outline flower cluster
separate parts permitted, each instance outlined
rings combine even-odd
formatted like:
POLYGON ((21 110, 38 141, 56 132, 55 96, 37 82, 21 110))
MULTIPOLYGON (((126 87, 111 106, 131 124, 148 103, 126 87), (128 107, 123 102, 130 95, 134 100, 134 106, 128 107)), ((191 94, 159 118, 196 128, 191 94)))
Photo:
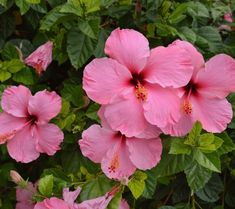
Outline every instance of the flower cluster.
MULTIPOLYGON (((111 200, 114 198, 115 194, 119 191, 119 187, 113 187, 113 189, 109 192, 107 192, 104 196, 98 197, 94 199, 86 200, 80 203, 76 203, 75 201, 80 193, 82 188, 78 187, 75 191, 69 191, 69 189, 64 187, 63 192, 63 199, 60 199, 56 197, 47 198, 40 202, 34 203, 33 198, 37 193, 37 185, 35 185, 30 182, 28 182, 26 186, 24 188, 20 188, 20 187, 16 189, 16 198, 17 200, 16 209, 92 209, 90 208, 99 209, 106 209, 111 200)), ((118 209, 129 209, 129 205, 123 198, 120 202, 118 209)))
POLYGON ((235 91, 235 60, 223 53, 213 57, 205 63, 203 57, 191 43, 178 40, 166 47, 160 46, 150 50, 148 40, 140 33, 134 30, 126 29, 115 29, 105 43, 105 52, 109 58, 96 58, 85 67, 83 79, 83 87, 89 97, 102 106, 98 113, 101 119, 101 126, 93 125, 83 132, 82 138, 79 142, 82 153, 94 162, 101 163, 102 170, 108 177, 120 180, 133 174, 136 168, 145 170, 153 167, 160 161, 162 149, 161 140, 158 135, 162 132, 174 136, 184 136, 190 131, 196 121, 200 121, 206 131, 215 133, 223 131, 232 118, 232 108, 226 97, 230 92, 235 91))

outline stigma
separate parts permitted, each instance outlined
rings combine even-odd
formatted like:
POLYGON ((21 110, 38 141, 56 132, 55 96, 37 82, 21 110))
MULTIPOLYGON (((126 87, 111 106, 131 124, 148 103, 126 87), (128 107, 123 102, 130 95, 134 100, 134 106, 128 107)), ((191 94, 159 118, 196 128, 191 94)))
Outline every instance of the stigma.
POLYGON ((112 159, 109 168, 108 166, 109 173, 115 173, 118 168, 119 166, 120 168, 120 162, 118 154, 116 153, 112 159))

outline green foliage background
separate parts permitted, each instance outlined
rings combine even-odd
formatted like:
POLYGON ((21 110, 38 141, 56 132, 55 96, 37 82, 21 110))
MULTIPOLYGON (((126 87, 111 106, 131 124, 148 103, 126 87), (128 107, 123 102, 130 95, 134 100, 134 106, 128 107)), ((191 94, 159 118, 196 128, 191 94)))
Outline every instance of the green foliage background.
MULTIPOLYGON (((72 188, 78 186, 82 186, 82 192, 77 201, 81 201, 100 196, 110 190, 112 186, 119 183, 108 179, 102 174, 100 167, 81 155, 77 141, 81 136, 82 131, 93 123, 99 122, 96 112, 99 106, 88 99, 82 89, 82 77, 84 66, 95 57, 104 57, 104 44, 111 31, 116 28, 133 28, 143 33, 148 38, 151 47, 168 44, 177 39, 186 40, 194 44, 206 59, 218 53, 225 53, 235 57, 235 24, 231 22, 232 31, 219 31, 218 27, 222 24, 230 24, 223 20, 223 15, 228 12, 235 11, 235 0, 196 0, 192 1, 184 0, 77 0, 0 0, 0 95, 7 86, 21 84, 26 85, 34 92, 47 88, 58 92, 63 97, 63 108, 58 117, 53 120, 65 133, 65 139, 61 150, 53 158, 43 155, 37 160, 29 164, 23 164, 17 163, 9 157, 5 145, 0 145, 0 208, 5 209, 15 208, 15 185, 9 180, 9 170, 16 169, 24 178, 34 182, 39 180, 39 193, 34 197, 35 201, 39 201, 44 197, 56 196, 61 197, 62 188, 66 186, 72 188), (54 44, 53 55, 53 61, 45 73, 40 77, 22 62, 22 58, 27 57, 30 53, 47 40, 52 40, 54 44)), ((127 199, 131 208, 144 209, 176 209, 191 208, 220 209, 235 208, 235 119, 233 119, 225 133, 213 135, 203 132, 199 123, 196 124, 190 134, 184 138, 173 139, 163 135, 164 150, 160 164, 151 170, 144 172, 137 171, 132 177, 127 187, 123 191, 122 196, 127 199)), ((109 208, 117 208, 120 195, 109 206, 109 208)), ((228 97, 235 109, 235 93, 228 97)))

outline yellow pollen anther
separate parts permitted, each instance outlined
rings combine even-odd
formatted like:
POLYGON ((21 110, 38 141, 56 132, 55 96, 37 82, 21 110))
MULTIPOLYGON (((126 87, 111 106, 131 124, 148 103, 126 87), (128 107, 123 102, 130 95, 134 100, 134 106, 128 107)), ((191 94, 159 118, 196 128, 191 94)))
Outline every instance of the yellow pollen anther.
POLYGON ((185 113, 187 114, 191 114, 192 112, 192 104, 188 101, 184 101, 183 108, 185 113))
POLYGON ((148 93, 146 89, 140 84, 139 83, 136 87, 135 92, 137 99, 142 101, 146 101, 147 99, 148 93))
POLYGON ((108 169, 110 173, 115 173, 117 168, 120 166, 119 158, 118 154, 115 154, 112 160, 111 159, 110 167, 109 165, 108 169))

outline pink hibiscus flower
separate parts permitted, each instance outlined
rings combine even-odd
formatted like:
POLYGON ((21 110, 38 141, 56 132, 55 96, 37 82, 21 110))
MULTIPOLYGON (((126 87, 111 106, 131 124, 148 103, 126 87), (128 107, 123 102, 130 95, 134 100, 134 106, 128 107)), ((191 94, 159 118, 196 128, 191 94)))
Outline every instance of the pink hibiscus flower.
POLYGON ((52 61, 52 54, 53 42, 51 41, 49 41, 39 47, 25 59, 25 63, 30 66, 34 68, 39 75, 44 71, 46 70, 49 65, 52 61))
MULTIPOLYGON (((113 187, 111 191, 106 193, 104 196, 98 197, 97 198, 84 201, 82 203, 78 204, 76 209, 106 209, 112 199, 119 190, 119 188, 117 187, 113 187)), ((122 199, 118 208, 119 209, 129 209, 129 206, 126 200, 122 199)))
POLYGON ((81 189, 79 186, 75 191, 71 192, 70 192, 68 188, 64 188, 63 193, 63 198, 64 200, 54 197, 46 199, 45 199, 41 202, 36 203, 34 209, 78 209, 76 203, 74 203, 81 190, 81 189))
POLYGON ((99 58, 95 59, 85 67, 83 82, 83 87, 89 97, 96 102, 106 106, 104 113, 106 119, 113 130, 120 131, 128 137, 137 136, 147 128, 148 122, 159 127, 163 127, 170 122, 173 123, 178 121, 180 116, 176 108, 180 101, 174 89, 168 87, 180 87, 187 84, 192 74, 193 70, 190 57, 185 49, 176 45, 171 45, 167 47, 156 47, 150 51, 148 44, 148 40, 140 33, 134 30, 126 29, 115 29, 106 41, 105 52, 110 58, 99 58))
POLYGON ((220 132, 226 129, 227 125, 232 120, 232 108, 230 103, 226 100, 226 96, 231 92, 235 91, 235 60, 229 56, 224 54, 220 54, 213 57, 205 63, 202 56, 190 43, 183 41, 175 41, 173 44, 186 49, 192 58, 194 66, 194 71, 189 83, 180 89, 181 99, 181 103, 177 110, 181 115, 179 122, 175 124, 169 124, 164 128, 162 128, 163 132, 177 136, 183 136, 189 132, 196 121, 200 121, 203 127, 206 131, 215 133, 220 132))
POLYGON ((36 192, 36 186, 35 186, 30 182, 29 181, 27 187, 23 189, 24 188, 17 188, 16 191, 16 198, 17 202, 16 207, 15 209, 33 209, 35 204, 33 202, 32 198, 33 196, 36 192))
POLYGON ((79 139, 79 144, 83 155, 87 157, 91 160, 97 163, 101 163, 101 167, 104 173, 110 178, 121 180, 128 177, 133 174, 136 168, 144 170, 149 169, 153 167, 159 162, 161 158, 162 148, 161 140, 159 137, 160 131, 157 127, 153 126, 149 126, 145 132, 140 134, 135 137, 127 137, 120 132, 112 130, 106 121, 103 114, 105 111, 105 107, 102 107, 98 113, 102 120, 102 128, 98 125, 93 125, 83 132, 81 141, 79 139))
POLYGON ((61 106, 61 98, 55 92, 41 91, 38 92, 32 97, 30 90, 21 85, 19 86, 13 86, 5 89, 2 96, 1 105, 4 112, 0 113, 0 144, 7 143, 8 152, 12 158, 19 162, 28 163, 38 158, 41 152, 50 155, 54 155, 56 151, 60 149, 59 145, 64 140, 63 132, 55 125, 48 122, 60 112, 61 106))
POLYGON ((228 22, 233 22, 233 18, 232 13, 228 13, 224 14, 224 20, 226 20, 228 22))

